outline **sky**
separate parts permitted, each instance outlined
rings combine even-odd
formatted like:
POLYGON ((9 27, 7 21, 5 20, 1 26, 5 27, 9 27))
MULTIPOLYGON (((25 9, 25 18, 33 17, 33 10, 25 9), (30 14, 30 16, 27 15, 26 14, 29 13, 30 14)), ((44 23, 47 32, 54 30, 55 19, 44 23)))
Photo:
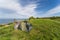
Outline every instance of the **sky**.
POLYGON ((60 16, 60 0, 0 0, 0 18, 28 18, 32 16, 37 17, 45 17, 56 16, 60 16))

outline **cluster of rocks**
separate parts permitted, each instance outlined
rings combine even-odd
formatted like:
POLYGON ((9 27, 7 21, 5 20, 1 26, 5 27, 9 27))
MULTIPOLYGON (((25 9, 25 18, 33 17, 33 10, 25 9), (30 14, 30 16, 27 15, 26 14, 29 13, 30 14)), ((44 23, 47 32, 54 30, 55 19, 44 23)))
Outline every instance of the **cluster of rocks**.
POLYGON ((19 22, 15 22, 15 23, 14 29, 16 30, 20 30, 28 32, 32 29, 32 24, 26 21, 23 21, 19 22))

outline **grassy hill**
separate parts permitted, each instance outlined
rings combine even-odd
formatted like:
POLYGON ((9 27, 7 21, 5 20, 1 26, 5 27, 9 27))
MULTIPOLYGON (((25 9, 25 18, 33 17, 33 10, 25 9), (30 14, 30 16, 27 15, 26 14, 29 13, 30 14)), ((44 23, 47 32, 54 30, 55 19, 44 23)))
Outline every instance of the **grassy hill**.
POLYGON ((6 27, 4 26, 0 27, 0 40, 60 40, 60 23, 56 22, 54 21, 56 20, 53 21, 49 19, 32 19, 28 21, 33 25, 33 26, 32 30, 29 32, 24 32, 20 30, 14 30, 13 26, 14 28, 14 24, 8 24, 11 26, 6 27))
POLYGON ((60 21, 60 16, 56 16, 56 18, 54 15, 53 17, 49 17, 37 18, 40 19, 49 19, 57 21, 60 21))

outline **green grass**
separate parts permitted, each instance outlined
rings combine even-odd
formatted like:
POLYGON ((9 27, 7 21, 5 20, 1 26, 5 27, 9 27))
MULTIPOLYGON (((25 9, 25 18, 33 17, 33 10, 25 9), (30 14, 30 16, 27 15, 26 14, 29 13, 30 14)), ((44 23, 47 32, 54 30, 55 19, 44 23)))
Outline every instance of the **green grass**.
MULTIPOLYGON (((53 21, 52 21, 48 19, 32 19, 29 21, 33 26, 33 27, 31 31, 30 32, 26 32, 19 30, 14 30, 13 26, 14 28, 14 24, 10 24, 10 25, 11 26, 0 29, 0 40, 60 40, 60 23, 53 21)), ((0 28, 1 28, 1 27, 0 26, 0 28)))
POLYGON ((58 19, 53 19, 51 20, 59 21, 60 23, 60 18, 58 19))

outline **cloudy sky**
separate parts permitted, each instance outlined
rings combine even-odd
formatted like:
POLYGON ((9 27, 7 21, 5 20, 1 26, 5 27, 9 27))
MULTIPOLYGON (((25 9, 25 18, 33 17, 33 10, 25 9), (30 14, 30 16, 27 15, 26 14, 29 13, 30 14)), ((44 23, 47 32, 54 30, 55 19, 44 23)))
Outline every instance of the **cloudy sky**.
POLYGON ((0 0, 0 18, 27 18, 31 16, 38 17, 43 17, 56 16, 60 16, 60 0, 0 0))

